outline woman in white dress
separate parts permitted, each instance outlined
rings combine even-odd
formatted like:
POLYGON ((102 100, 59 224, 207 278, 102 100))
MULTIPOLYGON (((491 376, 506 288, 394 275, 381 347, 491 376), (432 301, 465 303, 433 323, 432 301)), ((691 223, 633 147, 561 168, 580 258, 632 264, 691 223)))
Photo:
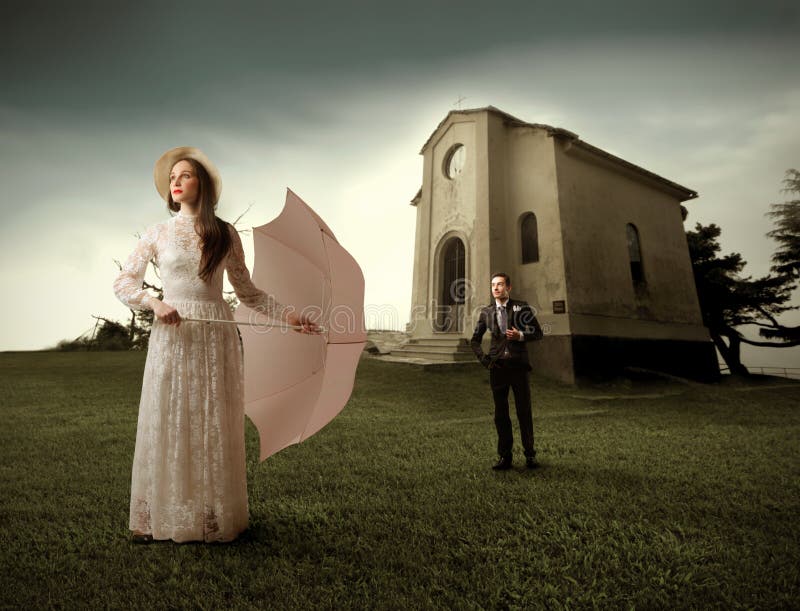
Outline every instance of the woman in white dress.
POLYGON ((231 310, 222 295, 224 269, 239 301, 287 324, 302 326, 301 332, 317 332, 315 325, 252 284, 238 231, 214 214, 222 185, 216 168, 200 150, 190 147, 180 147, 166 152, 157 162, 154 172, 157 190, 166 201, 169 210, 178 214, 147 228, 112 285, 116 296, 131 309, 155 311, 143 376, 132 472, 129 526, 134 541, 171 539, 175 541, 232 541, 248 526, 244 425, 242 350, 236 324, 181 322, 181 317, 234 320, 231 310), (151 259, 157 265, 163 285, 163 302, 142 287, 146 268, 151 259))

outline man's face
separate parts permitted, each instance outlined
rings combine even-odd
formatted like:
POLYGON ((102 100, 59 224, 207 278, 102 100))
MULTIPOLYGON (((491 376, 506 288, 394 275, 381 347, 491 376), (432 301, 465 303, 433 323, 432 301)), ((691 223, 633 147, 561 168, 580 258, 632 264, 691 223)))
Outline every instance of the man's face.
POLYGON ((504 277, 500 276, 492 277, 491 284, 492 293, 495 299, 503 300, 508 299, 511 287, 511 284, 507 285, 504 277))

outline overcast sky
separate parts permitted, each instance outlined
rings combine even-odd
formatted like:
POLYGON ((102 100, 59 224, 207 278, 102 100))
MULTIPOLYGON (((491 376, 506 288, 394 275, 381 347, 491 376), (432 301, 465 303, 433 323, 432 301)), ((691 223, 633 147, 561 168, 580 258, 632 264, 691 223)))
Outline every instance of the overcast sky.
MULTIPOLYGON (((135 244, 135 233, 169 216, 152 183, 152 165, 164 150, 179 145, 199 146, 219 165, 224 185, 218 214, 230 222, 252 205, 241 225, 261 225, 279 213, 288 186, 317 210, 365 270, 367 304, 396 312, 397 327, 408 321, 415 214, 409 202, 421 184, 421 145, 462 95, 464 108, 493 105, 522 119, 566 128, 590 143, 699 192, 699 199, 688 202, 687 227, 714 222, 721 226, 723 250, 743 253, 750 275, 766 274, 775 245, 767 236, 769 204, 786 199, 780 190, 786 168, 800 168, 800 13, 795 2, 535 2, 305 2, 292 7, 283 2, 53 2, 4 0, 0 9, 0 175, 2 184, 0 245, 6 290, 0 306, 0 349, 38 349, 78 335, 93 325, 91 314, 124 319, 129 313, 112 293, 116 259, 124 260, 135 244)), ((749 352, 745 363, 800 365, 800 351, 749 352)), ((252 267, 252 243, 245 237, 248 265, 252 267)), ((797 311, 783 321, 800 325, 797 311)))

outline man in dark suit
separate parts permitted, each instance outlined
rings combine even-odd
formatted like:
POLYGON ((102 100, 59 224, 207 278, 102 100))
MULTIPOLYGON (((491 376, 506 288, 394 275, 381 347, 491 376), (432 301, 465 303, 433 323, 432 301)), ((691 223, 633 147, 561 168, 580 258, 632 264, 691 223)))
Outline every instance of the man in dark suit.
POLYGON ((509 389, 513 390, 515 404, 527 468, 534 468, 538 466, 535 456, 530 387, 530 368, 526 342, 542 339, 543 332, 530 306, 524 301, 510 299, 511 281, 507 273, 499 272, 492 275, 491 288, 495 303, 485 307, 481 311, 471 341, 472 350, 483 365, 488 368, 495 407, 495 423, 498 435, 498 448, 499 460, 492 468, 498 470, 511 469, 513 440, 508 399, 509 389), (483 352, 481 342, 484 334, 488 329, 491 334, 491 345, 489 355, 483 352))

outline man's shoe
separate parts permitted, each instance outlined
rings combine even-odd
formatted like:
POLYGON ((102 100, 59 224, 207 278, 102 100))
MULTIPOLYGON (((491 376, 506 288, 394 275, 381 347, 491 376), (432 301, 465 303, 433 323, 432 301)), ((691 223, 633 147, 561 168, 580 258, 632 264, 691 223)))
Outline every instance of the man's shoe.
POLYGON ((535 457, 531 456, 527 456, 529 457, 526 457, 526 467, 529 469, 535 469, 539 467, 540 466, 535 457))
POLYGON ((512 457, 500 457, 499 461, 491 468, 494 470, 509 470, 512 466, 512 457))

